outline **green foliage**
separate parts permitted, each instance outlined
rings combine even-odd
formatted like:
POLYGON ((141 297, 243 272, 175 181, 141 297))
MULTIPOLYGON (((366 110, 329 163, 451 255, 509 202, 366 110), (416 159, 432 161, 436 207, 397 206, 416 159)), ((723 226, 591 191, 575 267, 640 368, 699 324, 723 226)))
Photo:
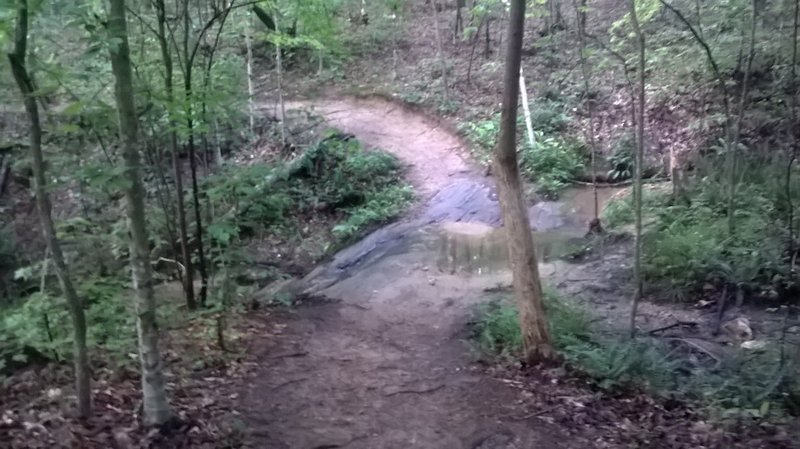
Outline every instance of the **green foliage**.
POLYGON ((412 202, 413 194, 410 186, 391 186, 373 193, 364 204, 346 210, 348 217, 342 222, 333 228, 333 234, 345 241, 350 240, 372 226, 383 223, 400 214, 412 202))
MULTIPOLYGON (((790 371, 781 360, 779 347, 774 345, 750 354, 741 354, 739 358, 728 359, 722 364, 707 365, 692 362, 682 353, 680 343, 670 344, 660 339, 640 338, 632 341, 624 337, 606 334, 592 325, 585 312, 579 307, 551 291, 546 291, 544 301, 554 345, 571 365, 591 377, 599 388, 611 390, 622 388, 643 388, 652 392, 667 395, 678 395, 699 400, 723 417, 742 416, 763 417, 770 411, 775 412, 796 411, 800 401, 800 382, 790 376, 790 371)), ((522 344, 517 311, 510 296, 493 300, 478 308, 472 338, 480 350, 506 358, 518 355, 522 344)))
POLYGON ((739 192, 735 228, 733 234, 729 233, 725 204, 717 200, 721 186, 715 181, 706 179, 697 186, 699 190, 690 205, 680 204, 665 207, 658 212, 656 226, 644 237, 645 273, 648 278, 672 291, 691 290, 706 282, 720 283, 754 290, 760 285, 771 285, 774 277, 788 275, 788 267, 781 263, 788 238, 780 221, 776 216, 773 204, 766 196, 766 192, 758 185, 742 185, 739 192))
MULTIPOLYGON (((94 277, 78 284, 79 294, 84 301, 88 323, 87 339, 90 346, 102 349, 112 356, 117 363, 126 364, 130 361, 128 354, 136 351, 134 315, 130 309, 131 304, 126 285, 115 278, 102 278, 94 277)), ((13 343, 12 348, 31 347, 46 355, 61 358, 69 358, 72 354, 72 326, 67 306, 62 298, 48 294, 35 293, 21 301, 19 306, 13 307, 4 314, 0 339, 13 343)))
MULTIPOLYGON (((617 228, 634 222, 633 196, 630 189, 624 191, 624 195, 618 195, 611 199, 602 212, 602 219, 606 226, 611 229, 617 228)), ((643 214, 646 216, 651 216, 656 213, 659 209, 665 206, 669 200, 669 194, 660 185, 643 186, 643 214)))
POLYGON ((544 100, 537 102, 532 102, 530 106, 532 127, 536 130, 546 134, 552 134, 563 133, 567 131, 572 119, 565 111, 565 106, 561 100, 542 99, 544 100))
MULTIPOLYGON (((480 349, 487 352, 511 356, 517 354, 521 350, 522 344, 517 311, 510 298, 496 298, 478 307, 476 314, 477 320, 473 329, 473 339, 480 349)), ((545 289, 544 296, 544 304, 554 344, 558 349, 562 350, 588 340, 590 335, 588 315, 578 307, 568 302, 553 290, 545 289)))
POLYGON ((332 132, 287 166, 269 167, 262 165, 240 166, 226 166, 223 171, 207 180, 207 193, 214 202, 223 206, 223 213, 215 219, 209 229, 211 236, 218 244, 227 245, 240 236, 241 232, 262 229, 280 233, 300 226, 304 216, 311 214, 334 214, 342 219, 331 231, 338 239, 349 239, 371 226, 397 216, 410 202, 413 196, 409 187, 400 181, 401 168, 396 158, 388 153, 364 150, 356 140, 342 138, 338 133, 332 132))
MULTIPOLYGON (((554 109, 547 106, 540 110, 541 122, 534 121, 535 127, 534 135, 535 144, 532 148, 525 133, 523 118, 519 117, 518 128, 519 144, 521 148, 519 161, 521 173, 529 180, 535 183, 539 192, 548 197, 556 197, 559 191, 568 185, 581 171, 585 165, 585 152, 581 143, 557 133, 565 128, 568 118, 560 112, 556 113, 554 109)), ((500 130, 500 116, 496 115, 491 119, 475 122, 464 122, 458 128, 478 149, 472 153, 483 163, 488 163, 500 130)), ((555 104, 555 102, 547 101, 545 105, 555 104)))
POLYGON ((628 179, 633 176, 635 160, 635 138, 633 133, 627 132, 615 142, 614 148, 612 154, 608 156, 607 160, 611 168, 608 173, 608 178, 612 180, 619 181, 628 179))
POLYGON ((575 141, 555 136, 548 136, 535 130, 535 143, 532 148, 526 141, 522 149, 520 164, 520 169, 523 174, 536 183, 539 192, 548 197, 556 197, 559 191, 568 185, 578 175, 585 165, 585 155, 583 146, 575 141))

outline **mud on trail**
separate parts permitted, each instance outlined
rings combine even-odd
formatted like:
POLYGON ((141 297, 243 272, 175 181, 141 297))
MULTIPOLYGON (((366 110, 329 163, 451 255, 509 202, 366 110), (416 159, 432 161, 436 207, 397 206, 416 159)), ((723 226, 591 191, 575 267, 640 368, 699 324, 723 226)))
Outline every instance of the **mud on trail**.
MULTIPOLYGON (((360 448, 367 449, 455 449, 612 448, 631 447, 738 447, 705 443, 713 432, 695 431, 690 412, 666 410, 640 394, 637 400, 612 398, 544 371, 520 379, 520 373, 478 363, 467 341, 468 324, 476 305, 487 300, 486 290, 509 284, 499 212, 490 178, 484 177, 468 160, 460 139, 432 121, 385 100, 345 100, 314 102, 313 113, 322 115, 330 125, 355 136, 369 148, 379 148, 395 154, 408 167, 407 176, 420 196, 419 206, 406 218, 377 230, 304 277, 278 286, 302 299, 300 306, 270 315, 269 334, 255 340, 253 355, 259 366, 243 388, 240 410, 247 427, 249 447, 284 449, 360 448)), ((545 281, 571 283, 573 271, 557 260, 586 229, 587 213, 577 200, 572 207, 546 201, 529 208, 545 281)), ((585 270, 580 272, 584 282, 616 282, 606 270, 593 276, 585 270)), ((624 271, 623 255, 611 251, 609 263, 624 271)), ((287 117, 292 117, 292 109, 309 107, 309 103, 288 104, 287 117)))

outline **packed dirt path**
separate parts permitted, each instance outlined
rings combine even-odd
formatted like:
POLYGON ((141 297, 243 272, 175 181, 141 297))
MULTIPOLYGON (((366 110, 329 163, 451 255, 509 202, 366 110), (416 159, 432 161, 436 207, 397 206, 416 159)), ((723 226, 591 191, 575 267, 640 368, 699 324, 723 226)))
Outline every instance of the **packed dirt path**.
POLYGON ((367 146, 390 151, 408 166, 408 178, 421 194, 422 213, 375 232, 292 286, 293 291, 308 299, 307 304, 272 315, 273 332, 256 351, 260 367, 243 396, 245 418, 253 447, 305 449, 340 448, 453 448, 551 448, 572 447, 558 429, 517 409, 520 389, 483 374, 474 364, 465 329, 475 304, 482 300, 482 290, 510 281, 504 270, 487 270, 479 277, 462 271, 453 257, 442 256, 441 244, 446 233, 464 238, 490 231, 500 218, 487 179, 472 168, 458 138, 428 119, 382 100, 346 100, 315 103, 314 113, 322 114, 329 124, 354 135, 367 146))
POLYGON ((417 194, 426 199, 451 183, 452 179, 468 174, 474 174, 478 171, 468 160, 466 150, 460 138, 448 132, 441 126, 401 105, 377 98, 361 99, 344 99, 315 101, 311 103, 303 102, 290 102, 286 104, 287 115, 291 121, 292 112, 302 108, 324 118, 328 125, 354 135, 368 148, 378 148, 391 153, 398 157, 407 167, 406 179, 412 184, 417 194))

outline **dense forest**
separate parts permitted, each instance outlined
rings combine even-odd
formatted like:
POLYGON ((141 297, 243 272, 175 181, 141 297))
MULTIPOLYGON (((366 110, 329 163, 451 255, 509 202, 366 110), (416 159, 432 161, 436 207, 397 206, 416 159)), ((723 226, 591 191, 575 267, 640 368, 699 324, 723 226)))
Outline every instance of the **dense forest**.
POLYGON ((798 77, 799 0, 188 0, 3 0, 0 9, 0 273, 0 448, 72 447, 479 448, 762 448, 800 447, 800 280, 796 266, 800 248, 800 81, 798 77))

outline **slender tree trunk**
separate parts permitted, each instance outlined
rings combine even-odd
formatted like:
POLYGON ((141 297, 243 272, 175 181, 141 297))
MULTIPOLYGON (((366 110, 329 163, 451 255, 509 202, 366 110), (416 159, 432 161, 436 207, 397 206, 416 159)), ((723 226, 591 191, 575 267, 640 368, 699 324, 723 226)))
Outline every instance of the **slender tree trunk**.
POLYGON ((445 56, 443 51, 439 25, 438 0, 431 0, 431 6, 433 10, 435 36, 437 52, 439 57, 442 71, 441 76, 443 88, 443 97, 445 102, 449 102, 448 93, 448 86, 447 65, 445 56))
POLYGON ((139 173, 141 163, 138 146, 138 120, 134 103, 133 80, 127 31, 125 1, 121 0, 109 0, 108 30, 111 37, 117 40, 117 44, 109 47, 113 73, 115 80, 115 92, 122 142, 122 153, 124 165, 125 191, 130 237, 130 254, 137 321, 137 329, 141 367, 144 419, 147 424, 159 425, 168 421, 172 416, 167 397, 159 347, 159 333, 156 321, 156 304, 154 295, 148 233, 146 227, 144 196, 145 192, 139 173))
POLYGON ((518 305, 520 325, 523 339, 524 360, 529 363, 550 359, 554 356, 547 323, 542 302, 542 290, 534 244, 527 211, 523 201, 516 149, 516 122, 518 106, 522 40, 524 31, 525 0, 511 0, 511 9, 507 55, 505 72, 500 134, 494 152, 494 168, 506 232, 515 293, 518 305))
POLYGON ((741 130, 748 94, 748 88, 749 76, 752 69, 752 64, 755 54, 755 35, 757 19, 757 8, 756 4, 757 0, 753 0, 751 8, 751 19, 749 48, 745 70, 743 78, 737 119, 732 132, 733 133, 728 150, 731 154, 731 160, 729 170, 728 219, 728 228, 729 234, 733 234, 735 227, 735 201, 737 181, 738 147, 740 142, 741 130))
POLYGON ((456 0, 456 15, 454 24, 453 37, 453 42, 454 46, 457 43, 459 34, 463 32, 463 25, 462 8, 466 6, 466 0, 456 0))
POLYGON ((490 31, 491 17, 488 12, 484 26, 485 37, 484 56, 485 59, 489 59, 491 55, 491 48, 490 31))
MULTIPOLYGON (((276 41, 275 45, 276 49, 276 63, 278 99, 281 117, 280 125, 282 148, 286 147, 287 142, 286 127, 286 120, 287 120, 283 95, 283 81, 282 79, 283 75, 282 60, 281 47, 279 41, 276 41)), ((275 13, 275 33, 279 35, 280 31, 278 23, 278 15, 275 13)))
POLYGON ((197 52, 193 50, 190 54, 189 47, 189 37, 191 33, 191 26, 189 18, 189 1, 184 0, 184 32, 183 47, 185 60, 184 75, 184 95, 186 122, 188 137, 188 151, 192 189, 192 196, 195 224, 195 238, 197 247, 198 263, 198 269, 201 279, 199 304, 204 307, 207 302, 208 279, 203 238, 203 225, 199 186, 197 178, 197 160, 194 129, 193 104, 194 99, 192 82, 194 58, 197 52))
POLYGON ((42 147, 42 130, 38 107, 35 95, 35 89, 26 67, 26 61, 28 26, 28 0, 20 0, 18 4, 14 51, 8 55, 14 78, 23 97, 25 107, 30 123, 30 145, 36 202, 48 249, 52 256, 54 267, 71 315, 73 328, 74 362, 78 416, 85 418, 91 414, 91 401, 90 372, 86 342, 87 325, 83 305, 72 282, 56 231, 52 215, 52 209, 47 188, 42 147))
POLYGON ((157 0, 156 4, 158 20, 158 38, 165 71, 165 89, 168 106, 168 121, 170 128, 170 149, 176 193, 177 210, 181 255, 184 268, 182 276, 184 293, 188 310, 196 310, 196 302, 194 292, 194 269, 189 247, 188 230, 184 197, 183 176, 179 157, 178 138, 176 128, 177 124, 174 119, 174 109, 173 60, 169 49, 166 25, 166 12, 164 0, 157 0))
POLYGON ((474 55, 477 44, 480 39, 480 34, 482 26, 483 27, 486 20, 486 15, 484 15, 479 23, 472 40, 470 53, 468 65, 467 78, 467 84, 471 84, 471 75, 473 64, 474 59, 474 55))
POLYGON ((794 256, 795 249, 794 208, 791 185, 793 165, 797 158, 800 147, 798 144, 798 129, 796 129, 798 123, 797 98, 800 93, 798 88, 796 72, 797 71, 798 43, 798 28, 800 25, 800 0, 795 0, 794 11, 792 41, 792 56, 790 72, 790 81, 789 94, 790 98, 787 103, 791 109, 790 113, 791 119, 788 125, 788 129, 792 142, 792 148, 786 174, 786 193, 788 204, 788 212, 787 223, 790 240, 790 253, 794 256))
POLYGON ((635 0, 629 0, 629 13, 632 26, 636 36, 638 51, 638 99, 639 107, 636 128, 636 144, 635 163, 634 186, 635 234, 634 265, 634 293, 631 310, 630 323, 631 337, 635 336, 636 330, 636 319, 639 303, 643 295, 642 252, 642 173, 644 153, 644 141, 645 99, 645 70, 646 66, 645 51, 645 38, 638 21, 635 0))
POLYGON ((521 96, 524 116, 529 143, 532 149, 535 147, 535 137, 533 128, 526 85, 522 67, 520 69, 519 81, 520 87, 519 85, 521 96))
POLYGON ((597 185, 597 178, 596 155, 597 151, 595 139, 594 110, 594 99, 590 98, 590 87, 589 80, 590 76, 587 64, 585 52, 585 24, 586 16, 585 11, 586 5, 586 1, 582 0, 580 5, 573 0, 576 11, 578 25, 577 30, 579 46, 579 59, 582 73, 584 97, 587 102, 587 106, 589 118, 589 143, 591 155, 591 165, 594 209, 593 220, 590 224, 590 231, 593 230, 599 231, 601 229, 599 217, 599 205, 597 185))
POLYGON ((249 126, 251 134, 255 132, 255 117, 254 94, 254 89, 252 69, 253 59, 251 38, 252 24, 249 16, 248 16, 245 33, 247 74, 248 94, 249 126))

